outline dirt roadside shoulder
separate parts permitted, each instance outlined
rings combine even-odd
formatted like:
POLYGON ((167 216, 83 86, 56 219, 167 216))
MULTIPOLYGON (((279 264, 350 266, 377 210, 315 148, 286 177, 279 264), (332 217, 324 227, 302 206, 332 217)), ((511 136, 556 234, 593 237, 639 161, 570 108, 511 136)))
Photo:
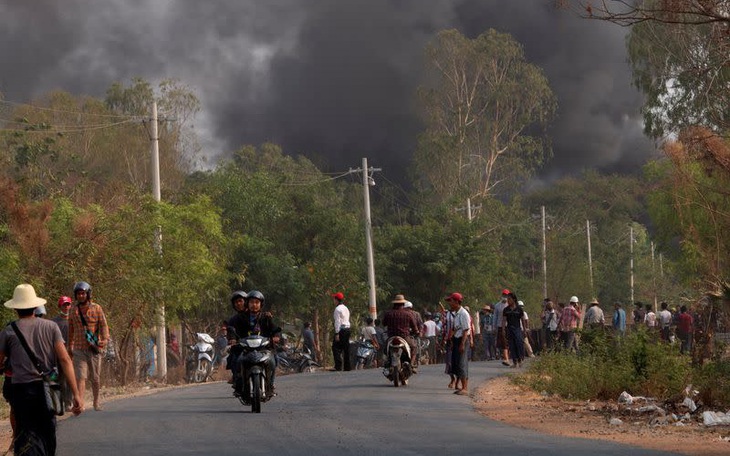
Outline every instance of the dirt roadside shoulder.
POLYGON ((623 423, 619 425, 609 425, 610 413, 617 405, 604 402, 590 402, 566 401, 559 398, 544 396, 511 383, 508 377, 500 377, 484 382, 471 393, 476 410, 481 414, 491 419, 546 434, 608 441, 627 444, 645 448, 680 453, 692 456, 717 456, 730 454, 730 426, 709 427, 698 424, 683 426, 668 425, 650 426, 646 417, 639 417, 629 422, 622 416, 623 423))

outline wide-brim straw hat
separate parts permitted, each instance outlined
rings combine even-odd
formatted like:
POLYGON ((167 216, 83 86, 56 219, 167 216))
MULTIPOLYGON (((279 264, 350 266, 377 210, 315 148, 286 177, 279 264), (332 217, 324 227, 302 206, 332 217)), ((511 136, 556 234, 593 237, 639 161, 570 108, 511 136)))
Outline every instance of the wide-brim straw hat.
POLYGON ((36 293, 32 285, 28 284, 20 284, 15 288, 12 300, 5 301, 4 306, 11 309, 29 309, 38 307, 46 304, 46 299, 37 297, 36 293))
POLYGON ((397 294, 392 302, 393 303, 401 303, 406 304, 404 303, 408 302, 405 298, 403 294, 397 294))

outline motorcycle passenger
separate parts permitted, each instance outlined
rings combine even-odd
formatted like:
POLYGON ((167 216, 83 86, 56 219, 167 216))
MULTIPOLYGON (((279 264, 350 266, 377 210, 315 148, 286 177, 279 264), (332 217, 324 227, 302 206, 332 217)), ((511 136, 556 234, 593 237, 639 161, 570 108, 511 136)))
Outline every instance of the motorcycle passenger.
MULTIPOLYGON (((234 326, 232 322, 234 318, 245 311, 246 307, 245 300, 247 296, 246 292, 239 290, 232 292, 230 300, 232 306, 236 314, 228 319, 226 323, 229 328, 234 326)), ((229 356, 226 361, 226 370, 232 370, 233 364, 233 357, 229 356)), ((232 337, 230 331, 226 331, 226 336, 229 340, 229 344, 236 340, 232 337)))
POLYGON ((392 302, 393 308, 385 313, 383 320, 383 324, 387 329, 387 334, 388 338, 399 336, 406 340, 410 348, 411 358, 412 373, 416 373, 415 363, 416 351, 415 339, 411 335, 420 336, 420 329, 414 312, 403 308, 407 301, 402 294, 398 294, 392 302))
MULTIPOLYGON (((280 338, 281 328, 274 325, 272 313, 261 310, 265 300, 264 295, 258 291, 250 291, 245 300, 245 310, 233 316, 229 321, 229 327, 235 331, 229 331, 229 340, 254 335, 260 335, 271 339, 274 345, 278 343, 280 338)), ((243 392, 239 369, 239 359, 240 352, 235 345, 231 350, 232 368, 234 376, 234 389, 238 395, 243 392)), ((272 356, 266 368, 266 374, 268 381, 266 388, 268 395, 274 395, 274 386, 276 363, 275 356, 272 356)))

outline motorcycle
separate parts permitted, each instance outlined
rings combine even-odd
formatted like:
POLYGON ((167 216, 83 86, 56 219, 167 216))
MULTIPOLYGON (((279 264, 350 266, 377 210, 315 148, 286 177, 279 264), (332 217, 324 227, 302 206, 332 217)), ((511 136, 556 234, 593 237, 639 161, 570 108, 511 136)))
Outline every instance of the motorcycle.
POLYGON ((388 339, 386 348, 387 364, 383 371, 384 376, 390 381, 392 381, 396 388, 400 385, 407 386, 409 377, 412 375, 411 356, 411 350, 407 341, 403 337, 395 336, 388 339))
POLYGON ((305 372, 309 373, 313 372, 318 368, 322 366, 313 360, 312 356, 308 349, 304 348, 305 349, 283 350, 276 352, 277 368, 283 374, 287 374, 296 372, 301 373, 305 372))
POLYGON ((212 337, 205 333, 196 333, 197 341, 195 345, 188 346, 188 355, 186 361, 186 377, 189 383, 201 383, 206 382, 211 375, 213 370, 213 365, 214 349, 213 345, 214 341, 212 337))
POLYGON ((356 355, 357 359, 355 368, 356 370, 361 369, 372 366, 373 361, 375 357, 375 348, 371 341, 367 340, 358 341, 358 345, 356 355))
POLYGON ((261 413, 261 403, 269 400, 272 396, 267 390, 269 383, 266 367, 272 356, 275 356, 270 347, 271 342, 270 339, 262 336, 253 335, 247 337, 241 338, 238 343, 240 353, 238 359, 239 370, 236 381, 240 383, 240 392, 237 396, 243 405, 250 406, 253 413, 261 413))

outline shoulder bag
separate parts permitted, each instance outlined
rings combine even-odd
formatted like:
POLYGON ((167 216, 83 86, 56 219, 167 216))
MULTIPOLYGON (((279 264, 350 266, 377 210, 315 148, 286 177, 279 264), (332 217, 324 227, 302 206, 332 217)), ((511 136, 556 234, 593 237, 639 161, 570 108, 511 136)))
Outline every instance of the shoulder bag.
POLYGON ((77 311, 80 318, 85 331, 85 337, 89 345, 90 350, 95 354, 99 354, 101 351, 98 345, 98 336, 89 330, 88 326, 83 313, 80 308, 77 308, 77 311))
POLYGON ((58 369, 55 367, 45 372, 40 362, 27 343, 23 335, 16 324, 16 322, 12 322, 11 325, 22 346, 40 374, 42 378, 47 407, 49 411, 59 416, 63 415, 65 411, 61 386, 58 381, 58 369))

